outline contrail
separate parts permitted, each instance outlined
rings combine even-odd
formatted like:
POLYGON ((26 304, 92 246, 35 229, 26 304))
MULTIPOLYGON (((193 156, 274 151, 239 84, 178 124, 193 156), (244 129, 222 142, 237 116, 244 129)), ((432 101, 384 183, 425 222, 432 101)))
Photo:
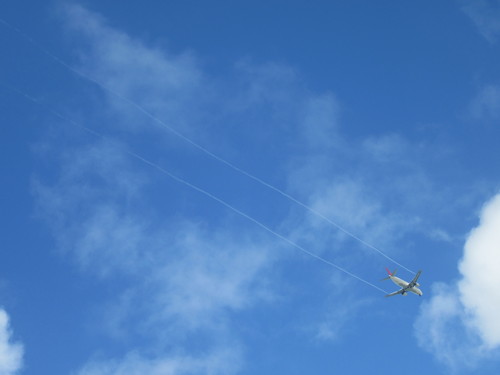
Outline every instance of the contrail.
POLYGON ((111 94, 134 107, 162 127, 204 153, 227 166, 266 187, 274 191, 298 205, 317 216, 347 235, 356 240, 365 246, 375 251, 390 261, 415 275, 415 272, 401 264, 381 250, 357 236, 336 222, 327 217, 320 212, 287 193, 256 176, 242 169, 236 165, 221 157, 181 133, 157 117, 140 105, 127 97, 122 95, 90 76, 76 69, 48 50, 28 35, 4 20, 0 17, 0 22, 17 33, 38 49, 71 72, 84 79, 93 83, 103 90, 111 94))
MULTIPOLYGON (((275 231, 258 220, 231 205, 222 199, 214 195, 200 187, 191 183, 172 173, 159 165, 128 149, 123 149, 123 152, 166 175, 175 181, 188 187, 212 199, 241 216, 252 222, 280 239, 304 253, 328 265, 333 267, 342 272, 386 294, 386 291, 340 266, 308 250, 281 234, 275 231)), ((25 98, 44 108, 55 116, 77 127, 98 138, 108 141, 111 140, 102 134, 88 127, 68 118, 46 105, 40 102, 35 98, 16 88, 10 86, 4 85, 5 86, 21 95, 25 98)))

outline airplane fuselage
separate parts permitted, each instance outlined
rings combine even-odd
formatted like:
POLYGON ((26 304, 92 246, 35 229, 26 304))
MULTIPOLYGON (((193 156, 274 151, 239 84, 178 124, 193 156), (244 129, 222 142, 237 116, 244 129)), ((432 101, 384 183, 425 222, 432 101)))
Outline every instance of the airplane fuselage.
MULTIPOLYGON (((397 285, 401 288, 404 289, 408 287, 409 283, 395 276, 389 276, 390 279, 397 285)), ((405 290, 408 291, 418 295, 421 296, 423 295, 423 292, 416 286, 412 287, 405 290)), ((405 295, 405 293, 402 294, 405 295)))

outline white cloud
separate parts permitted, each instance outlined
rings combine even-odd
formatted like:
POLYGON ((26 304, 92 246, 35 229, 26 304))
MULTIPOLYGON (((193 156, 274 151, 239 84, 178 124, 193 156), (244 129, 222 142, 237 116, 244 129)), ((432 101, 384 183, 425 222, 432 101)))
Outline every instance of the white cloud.
POLYGON ((87 364, 77 375, 184 375, 195 375, 199 374, 216 375, 224 375, 236 373, 242 363, 238 349, 233 348, 216 351, 204 356, 195 358, 188 356, 182 356, 151 358, 139 355, 138 353, 130 353, 121 360, 95 361, 87 364))
MULTIPOLYGON (((180 338, 201 331, 215 332, 213 341, 223 341, 232 335, 227 333, 231 326, 232 317, 240 311, 253 307, 256 302, 269 302, 272 298, 272 292, 269 288, 267 270, 272 261, 269 251, 269 245, 264 243, 256 244, 254 240, 245 239, 244 236, 236 238, 231 233, 220 230, 215 233, 210 233, 200 225, 189 224, 172 228, 172 232, 165 233, 157 240, 169 245, 157 249, 155 262, 145 269, 147 273, 124 296, 120 305, 111 309, 113 329, 120 333, 133 330, 130 323, 137 311, 141 312, 136 328, 152 337, 159 338, 180 338)), ((157 234, 149 233, 152 237, 157 234)))
POLYGON ((78 46, 85 46, 80 53, 81 62, 78 69, 92 79, 98 81, 100 85, 127 99, 122 101, 110 93, 108 105, 119 119, 120 128, 128 124, 128 130, 140 130, 144 133, 149 128, 154 128, 151 124, 159 125, 153 122, 145 123, 148 119, 141 110, 136 109, 134 102, 168 124, 175 124, 175 129, 189 132, 191 123, 202 116, 203 104, 211 97, 209 83, 205 81, 194 56, 190 52, 170 53, 160 45, 154 46, 132 37, 108 25, 105 19, 77 4, 73 4, 62 7, 63 17, 67 30, 71 31, 71 37, 81 41, 78 46))
POLYGON ((0 309, 0 375, 13 375, 18 373, 22 366, 24 349, 20 343, 14 342, 12 340, 12 334, 9 323, 9 318, 6 312, 2 309, 0 309))
POLYGON ((351 228, 357 232, 367 233, 371 222, 373 224, 373 218, 377 216, 382 216, 380 212, 381 208, 380 203, 371 201, 368 192, 363 190, 361 185, 352 181, 340 181, 337 183, 332 183, 323 191, 317 193, 313 199, 313 206, 316 210, 324 212, 327 217, 331 217, 335 221, 342 222, 347 228, 351 228))
MULTIPOLYGON (((333 136, 327 139, 332 142, 329 148, 316 147, 313 141, 310 145, 311 153, 296 162, 291 173, 290 186, 301 195, 310 207, 333 221, 355 236, 376 247, 390 252, 401 239, 410 232, 422 231, 418 216, 423 202, 428 202, 433 195, 428 193, 430 188, 426 177, 416 168, 413 154, 415 146, 397 136, 373 138, 359 142, 349 140, 337 129, 333 136), (421 204, 410 206, 417 201, 421 204)), ((354 259, 367 254, 378 255, 360 242, 312 214, 304 218, 294 233, 295 238, 313 243, 315 247, 326 244, 328 249, 332 250, 336 248, 345 250, 345 247, 357 246, 360 251, 349 252, 354 259)), ((327 133, 332 131, 331 124, 325 123, 327 133)), ((324 131, 315 132, 318 138, 324 137, 324 131)))
POLYGON ((454 283, 449 284, 439 283, 433 285, 431 292, 432 298, 422 304, 419 315, 414 325, 415 333, 419 346, 433 355, 439 361, 454 371, 460 369, 473 367, 483 355, 480 348, 480 343, 477 336, 467 325, 468 317, 459 299, 457 287, 454 283))
POLYGON ((500 34, 500 0, 459 0, 462 5, 462 10, 470 17, 481 34, 490 42, 496 42, 500 34))
POLYGON ((465 245, 463 258, 459 266, 462 278, 458 285, 462 302, 472 317, 471 323, 489 349, 500 348, 500 319, 498 319, 498 309, 500 305, 500 274, 498 270, 500 263, 500 195, 499 194, 485 205, 481 214, 481 223, 470 234, 465 245))
POLYGON ((497 195, 485 205, 481 213, 479 225, 469 235, 464 248, 464 255, 459 266, 461 277, 458 283, 452 282, 448 284, 437 284, 433 286, 432 297, 429 301, 423 303, 415 327, 415 332, 421 347, 432 353, 441 361, 450 367, 456 369, 463 365, 473 366, 482 359, 500 355, 500 324, 498 318, 498 306, 500 306, 500 275, 497 268, 500 263, 500 195, 497 195))
POLYGON ((34 191, 37 196, 40 216, 44 218, 54 233, 60 251, 65 254, 70 254, 76 257, 83 268, 91 269, 97 274, 103 276, 118 270, 128 273, 133 273, 140 269, 147 258, 138 250, 149 245, 145 227, 149 221, 133 216, 127 208, 127 204, 138 199, 139 195, 147 180, 142 173, 132 168, 121 147, 106 141, 99 141, 91 145, 75 146, 70 153, 62 152, 63 156, 59 160, 61 172, 57 181, 53 184, 36 181, 34 185, 34 191))
POLYGON ((171 262, 156 275, 156 281, 165 284, 169 303, 168 309, 174 314, 187 321, 212 320, 221 313, 221 309, 230 309, 237 310, 247 307, 253 298, 266 296, 265 290, 258 288, 259 284, 257 274, 265 268, 270 259, 264 244, 253 244, 241 237, 235 238, 227 234, 219 233, 213 238, 198 228, 193 228, 185 239, 176 245, 182 249, 181 256, 171 262))
MULTIPOLYGON (((365 187, 363 182, 345 178, 338 178, 325 182, 325 186, 315 185, 316 191, 311 191, 309 201, 310 206, 317 212, 319 212, 355 236, 362 237, 363 241, 383 247, 387 247, 399 239, 406 224, 403 218, 398 218, 392 213, 384 209, 382 199, 365 187)), ((294 234, 303 240, 310 241, 316 248, 324 243, 328 249, 342 249, 337 256, 341 256, 346 247, 358 246, 360 250, 350 254, 354 260, 373 251, 368 248, 336 227, 313 215, 309 215, 305 221, 294 234)))

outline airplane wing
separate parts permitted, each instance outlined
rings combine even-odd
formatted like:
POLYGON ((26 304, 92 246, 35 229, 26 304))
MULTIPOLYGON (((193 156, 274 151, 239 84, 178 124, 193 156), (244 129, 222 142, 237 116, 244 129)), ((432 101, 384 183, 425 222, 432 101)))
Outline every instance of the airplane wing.
POLYGON ((417 281, 422 271, 420 270, 419 270, 411 282, 408 284, 407 289, 414 287, 417 283, 417 281))
POLYGON ((404 291, 404 289, 400 289, 400 290, 394 292, 386 295, 385 297, 387 297, 394 296, 398 294, 402 294, 404 291))

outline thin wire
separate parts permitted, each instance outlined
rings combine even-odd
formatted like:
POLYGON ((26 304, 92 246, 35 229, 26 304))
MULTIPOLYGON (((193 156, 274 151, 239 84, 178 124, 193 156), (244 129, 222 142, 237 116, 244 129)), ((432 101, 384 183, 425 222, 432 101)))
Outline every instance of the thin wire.
MULTIPOLYGON (((177 182, 182 184, 212 199, 241 216, 252 222, 292 246, 306 254, 368 285, 384 293, 388 292, 340 266, 304 248, 283 235, 275 231, 258 220, 236 208, 222 199, 214 195, 200 187, 191 183, 172 173, 159 165, 128 149, 122 150, 130 156, 154 168, 177 182)), ((90 128, 64 116, 52 108, 40 102, 35 98, 11 86, 3 85, 14 91, 36 104, 41 106, 54 115, 76 127, 78 127, 90 134, 104 140, 109 141, 109 138, 90 128)))
POLYGON ((0 22, 20 35, 52 59, 73 73, 93 83, 103 90, 115 96, 125 102, 131 105, 165 129, 166 129, 176 136, 223 164, 274 191, 310 212, 324 220, 345 234, 356 240, 367 247, 377 252, 390 261, 415 275, 415 272, 406 267, 376 247, 365 241, 342 226, 306 204, 282 190, 276 187, 256 176, 244 170, 207 149, 181 133, 148 111, 143 107, 130 99, 109 88, 100 82, 88 75, 74 68, 57 56, 52 53, 28 35, 4 20, 0 17, 0 22))

